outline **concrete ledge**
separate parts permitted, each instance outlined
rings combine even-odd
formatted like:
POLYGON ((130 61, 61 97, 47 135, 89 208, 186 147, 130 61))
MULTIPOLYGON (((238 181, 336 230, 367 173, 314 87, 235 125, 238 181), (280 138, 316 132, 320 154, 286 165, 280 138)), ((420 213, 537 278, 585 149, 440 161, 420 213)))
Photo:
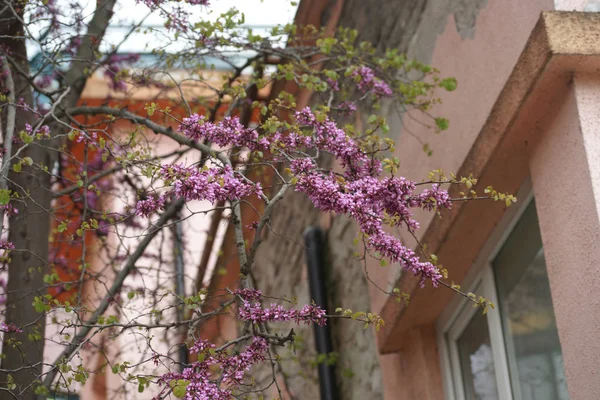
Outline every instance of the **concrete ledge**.
MULTIPOLYGON (((480 179, 479 191, 490 184, 499 190, 515 193, 529 173, 528 152, 535 141, 542 140, 539 123, 550 116, 561 104, 575 72, 600 73, 600 13, 554 12, 543 12, 479 135, 459 170, 458 175, 472 174, 480 179)), ((431 223, 424 234, 423 241, 450 272, 450 279, 458 283, 462 281, 497 223, 505 212, 505 207, 498 203, 480 202, 456 203, 452 209, 431 223)), ((405 273, 395 285, 401 290, 411 294, 412 300, 408 307, 395 302, 393 298, 388 299, 380 314, 387 324, 378 333, 379 348, 381 353, 395 352, 410 344, 408 332, 421 326, 433 324, 442 311, 455 295, 448 289, 418 288, 418 279, 405 273)))

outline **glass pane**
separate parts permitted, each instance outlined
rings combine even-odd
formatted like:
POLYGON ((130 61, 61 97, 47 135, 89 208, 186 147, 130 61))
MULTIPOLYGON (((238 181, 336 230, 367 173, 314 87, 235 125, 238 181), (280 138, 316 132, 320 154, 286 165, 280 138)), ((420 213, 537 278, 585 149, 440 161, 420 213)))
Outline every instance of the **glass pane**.
POLYGON ((532 201, 513 230, 493 263, 498 295, 499 308, 502 321, 514 399, 519 400, 565 400, 569 399, 567 390, 560 344, 557 331, 545 261, 535 206, 532 201))
POLYGON ((480 312, 476 312, 457 341, 458 350, 465 395, 465 400, 498 400, 498 394, 494 368, 490 338, 486 316, 480 312))

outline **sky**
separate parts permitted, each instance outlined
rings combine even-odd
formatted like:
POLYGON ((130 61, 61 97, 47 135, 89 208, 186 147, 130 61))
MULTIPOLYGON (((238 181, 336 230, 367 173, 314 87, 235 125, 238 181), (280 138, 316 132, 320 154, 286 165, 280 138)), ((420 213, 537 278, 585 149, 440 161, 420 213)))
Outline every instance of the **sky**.
MULTIPOLYGON (((191 7, 196 10, 195 14, 209 19, 213 19, 220 14, 227 11, 233 7, 245 14, 246 20, 248 25, 269 25, 284 24, 293 21, 297 6, 292 5, 293 1, 289 0, 211 0, 209 7, 199 6, 191 7)), ((137 21, 141 19, 147 8, 134 0, 119 0, 117 4, 117 15, 122 15, 130 17, 137 21)), ((162 20, 159 16, 146 21, 151 24, 161 24, 162 20)), ((86 10, 92 11, 96 1, 86 1, 87 6, 86 10)))
MULTIPOLYGON (((253 27, 264 27, 268 30, 275 25, 289 23, 293 21, 297 7, 292 0, 210 0, 211 5, 207 7, 201 6, 189 6, 197 18, 213 20, 222 13, 234 7, 244 14, 246 25, 253 27)), ((120 43, 128 27, 133 23, 138 23, 149 14, 149 9, 142 3, 135 0, 118 0, 115 11, 115 15, 106 35, 107 42, 113 44, 120 43)), ((130 39, 121 45, 121 52, 144 52, 147 43, 151 49, 156 47, 156 35, 145 35, 140 33, 131 35, 130 39)), ((144 20, 144 26, 161 27, 165 20, 156 13, 154 13, 144 20)), ((91 17, 96 4, 96 0, 78 0, 83 7, 87 16, 91 17)), ((30 55, 37 53, 36 44, 28 43, 30 55)), ((63 3, 65 8, 72 0, 58 0, 58 4, 63 3)), ((41 27, 31 27, 32 34, 41 31, 41 27)), ((255 33, 262 33, 262 29, 254 29, 255 33)), ((176 50, 176 46, 171 49, 176 50)))
MULTIPOLYGON (((211 0, 209 7, 195 6, 190 8, 197 17, 206 20, 214 20, 221 14, 233 8, 243 13, 245 17, 246 25, 252 27, 263 27, 267 29, 254 29, 255 33, 267 32, 271 27, 293 22, 297 7, 292 0, 211 0)), ((119 9, 115 15, 127 18, 129 22, 124 21, 124 25, 130 25, 132 20, 138 23, 147 12, 147 8, 142 4, 138 4, 135 0, 120 0, 118 4, 119 9)), ((134 38, 123 45, 121 50, 135 52, 143 51, 143 45, 146 41, 142 34, 138 37, 134 38)), ((144 24, 154 26, 163 24, 163 19, 155 12, 151 17, 145 20, 144 24)), ((108 33, 108 39, 112 42, 124 33, 123 29, 113 28, 108 33)))

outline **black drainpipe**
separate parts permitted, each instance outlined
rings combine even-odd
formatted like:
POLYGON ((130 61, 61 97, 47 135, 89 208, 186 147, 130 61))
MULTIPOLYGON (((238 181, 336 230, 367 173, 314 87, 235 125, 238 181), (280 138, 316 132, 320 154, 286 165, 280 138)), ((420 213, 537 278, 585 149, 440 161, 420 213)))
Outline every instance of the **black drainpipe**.
MULTIPOLYGON (((310 291, 310 295, 315 304, 327 310, 326 278, 325 263, 325 234, 321 228, 314 226, 309 226, 304 233, 304 237, 306 249, 306 257, 308 269, 308 275, 310 291)), ((318 364, 319 383, 321 400, 336 400, 339 398, 336 384, 336 379, 334 366, 324 362, 318 364)), ((329 325, 319 326, 314 323, 314 331, 317 353, 329 355, 333 350, 331 335, 329 325)))

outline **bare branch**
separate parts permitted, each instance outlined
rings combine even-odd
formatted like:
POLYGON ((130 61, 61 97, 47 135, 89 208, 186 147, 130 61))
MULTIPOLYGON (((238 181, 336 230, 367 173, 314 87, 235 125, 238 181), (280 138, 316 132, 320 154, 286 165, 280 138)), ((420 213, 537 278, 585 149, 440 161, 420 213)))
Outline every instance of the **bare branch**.
POLYGON ((73 354, 82 344, 94 325, 98 322, 99 317, 103 315, 114 297, 120 290, 126 278, 134 268, 137 262, 158 232, 165 227, 169 220, 180 211, 184 204, 184 199, 178 199, 169 206, 160 217, 152 226, 146 235, 140 242, 134 253, 129 257, 128 261, 118 274, 113 283, 99 305, 85 325, 65 348, 52 364, 54 366, 47 374, 43 382, 46 387, 50 388, 58 372, 58 365, 65 360, 69 360, 73 354))
MULTIPOLYGON (((7 190, 8 169, 10 164, 10 159, 12 152, 13 134, 14 136, 16 114, 15 95, 15 88, 9 64, 7 58, 1 55, 0 60, 2 63, 2 73, 5 77, 5 84, 8 91, 8 113, 6 123, 6 132, 3 139, 5 155, 2 158, 2 162, 0 170, 0 190, 7 190)), ((2 233, 4 221, 3 213, 0 217, 0 233, 2 233)))
POLYGON ((147 118, 142 117, 124 109, 117 109, 105 106, 93 107, 82 106, 69 109, 68 114, 73 116, 78 115, 104 115, 118 117, 149 128, 154 132, 168 137, 182 145, 201 151, 204 155, 219 159, 225 165, 231 165, 229 158, 224 154, 216 151, 204 144, 196 142, 182 135, 178 134, 170 127, 166 127, 158 124, 147 118))

